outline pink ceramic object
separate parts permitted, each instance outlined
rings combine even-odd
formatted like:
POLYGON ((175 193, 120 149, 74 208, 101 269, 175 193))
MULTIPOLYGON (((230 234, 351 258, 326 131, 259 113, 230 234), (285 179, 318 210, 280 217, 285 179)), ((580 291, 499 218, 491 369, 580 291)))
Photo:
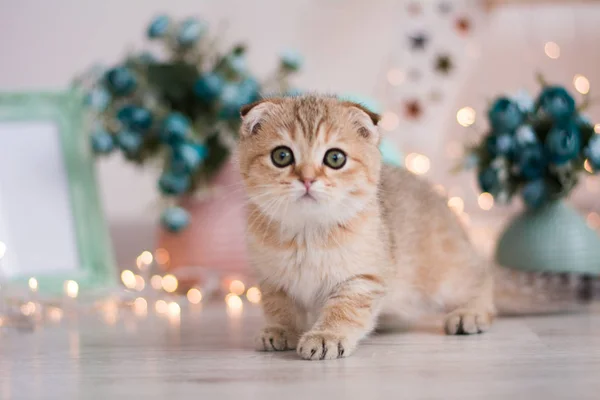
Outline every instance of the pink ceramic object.
POLYGON ((230 161, 221 170, 212 183, 213 193, 205 199, 188 198, 182 201, 180 205, 188 210, 192 218, 189 226, 180 233, 171 233, 160 227, 158 235, 157 247, 168 250, 170 260, 168 268, 177 275, 184 288, 192 285, 208 276, 217 276, 221 278, 244 277, 248 275, 248 270, 245 237, 245 197, 240 176, 236 165, 230 161))

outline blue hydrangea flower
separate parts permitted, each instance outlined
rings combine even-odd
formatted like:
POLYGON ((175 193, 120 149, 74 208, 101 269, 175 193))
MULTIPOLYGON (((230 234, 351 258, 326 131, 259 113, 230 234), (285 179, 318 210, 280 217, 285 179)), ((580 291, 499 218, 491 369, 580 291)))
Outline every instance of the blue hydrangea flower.
POLYGON ((98 112, 104 111, 107 107, 111 100, 111 94, 106 88, 102 87, 96 87, 89 92, 86 97, 85 102, 91 108, 98 112))
POLYGON ((260 87, 259 83, 253 77, 248 77, 239 83, 239 90, 246 103, 247 104, 258 100, 260 97, 259 93, 260 87))
POLYGON ((486 147, 490 155, 494 157, 499 156, 504 156, 509 157, 513 154, 515 147, 515 141, 514 137, 510 134, 506 133, 501 133, 501 134, 489 136, 486 141, 486 147))
POLYGON ((141 146, 143 141, 142 137, 139 133, 132 131, 128 130, 124 130, 117 134, 117 142, 119 146, 125 153, 129 155, 133 155, 137 153, 141 146))
POLYGON ((190 216, 187 211, 180 207, 169 207, 162 212, 161 219, 161 223, 163 227, 172 232, 179 232, 184 229, 189 225, 190 221, 190 216))
POLYGON ((203 21, 193 18, 188 18, 182 22, 177 35, 177 40, 180 45, 185 46, 189 46, 193 44, 204 35, 207 30, 207 24, 203 21))
POLYGON ((159 38, 165 36, 168 31, 171 22, 170 18, 166 15, 159 15, 152 20, 148 27, 147 33, 148 37, 152 39, 159 38))
POLYGON ((519 146, 525 146, 530 144, 534 144, 538 142, 538 140, 535 132, 531 125, 522 125, 517 128, 515 134, 515 138, 519 146))
POLYGON ((131 128, 140 131, 144 131, 150 128, 153 120, 151 112, 147 109, 142 107, 136 107, 133 112, 131 119, 131 128))
POLYGON ((534 100, 532 96, 525 90, 521 89, 511 98, 518 106, 520 111, 525 114, 533 111, 534 107, 534 100))
POLYGON ((106 72, 105 79, 108 88, 115 94, 119 96, 127 95, 131 93, 136 87, 137 82, 135 77, 130 69, 125 67, 115 67, 106 72))
POLYGON ((117 114, 117 118, 122 124, 128 128, 139 132, 143 132, 151 127, 153 120, 151 112, 147 109, 143 107, 139 107, 131 105, 125 105, 118 110, 117 114))
POLYGON ((574 124, 565 124, 564 126, 558 125, 552 128, 548 134, 545 142, 546 150, 548 154, 550 162, 559 165, 563 164, 577 157, 581 149, 581 142, 579 130, 577 128, 574 124))
POLYGON ((520 175, 526 179, 531 180, 539 179, 544 176, 547 164, 547 160, 543 148, 540 144, 531 144, 520 149, 517 155, 516 165, 517 165, 520 175))
POLYGON ((557 120, 564 120, 569 118, 575 111, 575 101, 567 91, 565 88, 558 86, 550 86, 543 89, 537 101, 537 108, 546 114, 557 120))
POLYGON ((497 169, 491 167, 487 167, 487 168, 483 170, 479 173, 478 180, 479 185, 482 191, 494 194, 498 192, 500 188, 500 181, 498 171, 497 169))
POLYGON ((600 171, 600 135, 594 135, 589 141, 587 147, 584 152, 585 155, 588 159, 595 172, 600 171))
POLYGON ((494 130, 506 132, 512 132, 522 123, 524 116, 515 102, 505 97, 497 99, 488 112, 488 117, 494 130))
POLYGON ((281 63, 284 68, 293 71, 298 71, 301 67, 303 62, 303 58, 301 54, 295 50, 291 49, 285 49, 280 55, 281 63))
POLYGON ((538 208, 549 200, 549 191, 547 185, 543 179, 539 179, 527 183, 523 186, 521 194, 526 205, 530 208, 538 208))
POLYGON ((173 148, 173 154, 171 162, 171 169, 176 172, 183 173, 190 173, 196 170, 208 154, 208 150, 205 145, 199 144, 184 143, 173 148))
POLYGON ((247 63, 246 58, 242 55, 232 54, 227 57, 226 60, 229 67, 236 73, 240 75, 244 75, 247 71, 247 63))
POLYGON ((220 106, 220 110, 219 114, 221 118, 229 119, 232 118, 238 118, 240 108, 244 105, 252 102, 256 100, 257 93, 250 93, 238 84, 229 83, 224 86, 219 98, 220 106))
POLYGON ((194 86, 194 92, 197 97, 208 102, 212 101, 218 97, 222 91, 225 83, 222 77, 215 73, 209 73, 204 75, 198 79, 194 86))
POLYGON ((114 146, 114 141, 112 135, 105 130, 101 129, 92 134, 91 139, 92 150, 97 154, 108 154, 113 150, 114 146))
POLYGON ((184 115, 180 113, 176 112, 172 112, 167 116, 163 122, 161 131, 160 136, 163 141, 170 143, 175 143, 184 140, 188 135, 191 129, 191 124, 188 118, 184 115))
POLYGON ((119 121, 123 124, 127 126, 131 123, 131 119, 136 106, 129 104, 123 106, 117 111, 116 116, 119 121))
POLYGON ((159 190, 166 195, 179 195, 185 193, 189 189, 190 185, 190 178, 188 174, 180 173, 176 173, 172 171, 166 171, 160 176, 158 183, 159 190))

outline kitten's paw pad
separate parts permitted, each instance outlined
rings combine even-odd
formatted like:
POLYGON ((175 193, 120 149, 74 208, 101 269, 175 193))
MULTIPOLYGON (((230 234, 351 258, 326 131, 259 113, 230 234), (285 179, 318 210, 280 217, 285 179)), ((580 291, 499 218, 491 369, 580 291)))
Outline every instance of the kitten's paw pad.
POLYGON ((490 329, 491 323, 491 317, 489 313, 483 311, 468 309, 460 309, 453 312, 446 317, 445 326, 445 332, 449 335, 465 335, 482 333, 490 329))
POLYGON ((298 335, 282 327, 276 326, 271 326, 263 329, 256 339, 256 349, 260 351, 282 351, 295 349, 298 341, 298 335))
POLYGON ((355 344, 350 343, 346 337, 327 332, 308 332, 301 337, 298 345, 297 352, 303 359, 310 360, 320 360, 333 359, 345 357, 351 354, 355 347, 355 344))

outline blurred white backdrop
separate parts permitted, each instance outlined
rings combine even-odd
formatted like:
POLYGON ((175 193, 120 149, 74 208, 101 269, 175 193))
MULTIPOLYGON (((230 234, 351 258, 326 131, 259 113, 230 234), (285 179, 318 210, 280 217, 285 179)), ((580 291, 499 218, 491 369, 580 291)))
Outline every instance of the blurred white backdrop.
MULTIPOLYGON (((305 66, 297 81, 299 88, 333 92, 351 92, 378 97, 385 105, 386 73, 391 61, 406 43, 406 33, 428 23, 427 29, 445 31, 448 27, 432 25, 430 20, 415 21, 405 9, 409 1, 393 0, 362 1, 358 0, 220 0, 172 0, 168 2, 156 0, 51 0, 0 0, 0 91, 64 89, 76 74, 96 62, 110 65, 124 55, 128 48, 139 49, 144 45, 146 24, 156 14, 166 12, 176 17, 193 15, 205 18, 213 27, 223 23, 227 25, 223 41, 228 44, 242 40, 249 44, 248 60, 251 68, 261 75, 267 74, 282 49, 295 48, 305 55, 305 66)), ((487 100, 500 93, 512 92, 522 87, 535 90, 534 73, 539 70, 551 81, 565 84, 571 89, 573 74, 585 74, 592 83, 592 92, 600 79, 600 52, 597 47, 600 36, 600 6, 565 1, 560 5, 517 5, 498 8, 487 14, 475 12, 472 42, 475 47, 475 57, 460 58, 452 78, 445 83, 443 99, 416 122, 401 125, 388 135, 406 151, 417 151, 428 155, 432 160, 431 179, 446 180, 450 162, 447 155, 447 142, 463 140, 467 131, 456 123, 455 114, 459 107, 470 104, 481 116, 487 100), (552 40, 561 46, 561 58, 552 61, 544 53, 544 44, 552 40)), ((154 221, 158 211, 154 206, 157 196, 155 171, 137 169, 114 156, 99 163, 98 173, 104 207, 111 226, 120 262, 129 262, 142 250, 152 245, 154 221)), ((478 1, 447 1, 461 7, 478 7, 478 1)), ((437 7, 441 1, 422 1, 423 8, 437 7)), ((417 83, 415 88, 398 87, 400 97, 403 90, 418 90, 423 84, 417 83)), ((447 44, 438 36, 437 50, 447 44)), ((590 116, 600 119, 596 106, 590 116)), ((386 106, 398 108, 392 100, 386 106)))

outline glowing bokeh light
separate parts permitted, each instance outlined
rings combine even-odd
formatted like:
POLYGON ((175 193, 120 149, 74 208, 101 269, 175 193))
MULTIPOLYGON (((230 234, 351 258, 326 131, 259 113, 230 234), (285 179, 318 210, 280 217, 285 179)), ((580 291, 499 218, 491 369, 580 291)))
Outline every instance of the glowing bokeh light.
POLYGON ((162 277, 162 289, 169 293, 172 293, 176 291, 178 286, 178 282, 177 278, 173 275, 172 274, 168 274, 162 277))
POLYGON ((558 44, 554 42, 547 42, 544 47, 545 54, 550 58, 553 59, 558 59, 560 56, 560 48, 558 44))
POLYGON ((191 304, 199 304, 202 300, 202 294, 200 290, 196 288, 192 288, 190 289, 189 289, 186 295, 186 296, 188 300, 191 304))
POLYGON ((458 111, 456 115, 457 122, 462 126, 464 127, 468 127, 474 124, 476 119, 476 113, 474 109, 470 107, 467 106, 460 109, 458 111))
POLYGON ((494 199, 492 195, 490 193, 484 192, 485 193, 481 193, 478 197, 478 204, 481 209, 486 210, 486 211, 491 209, 494 205, 494 199))

